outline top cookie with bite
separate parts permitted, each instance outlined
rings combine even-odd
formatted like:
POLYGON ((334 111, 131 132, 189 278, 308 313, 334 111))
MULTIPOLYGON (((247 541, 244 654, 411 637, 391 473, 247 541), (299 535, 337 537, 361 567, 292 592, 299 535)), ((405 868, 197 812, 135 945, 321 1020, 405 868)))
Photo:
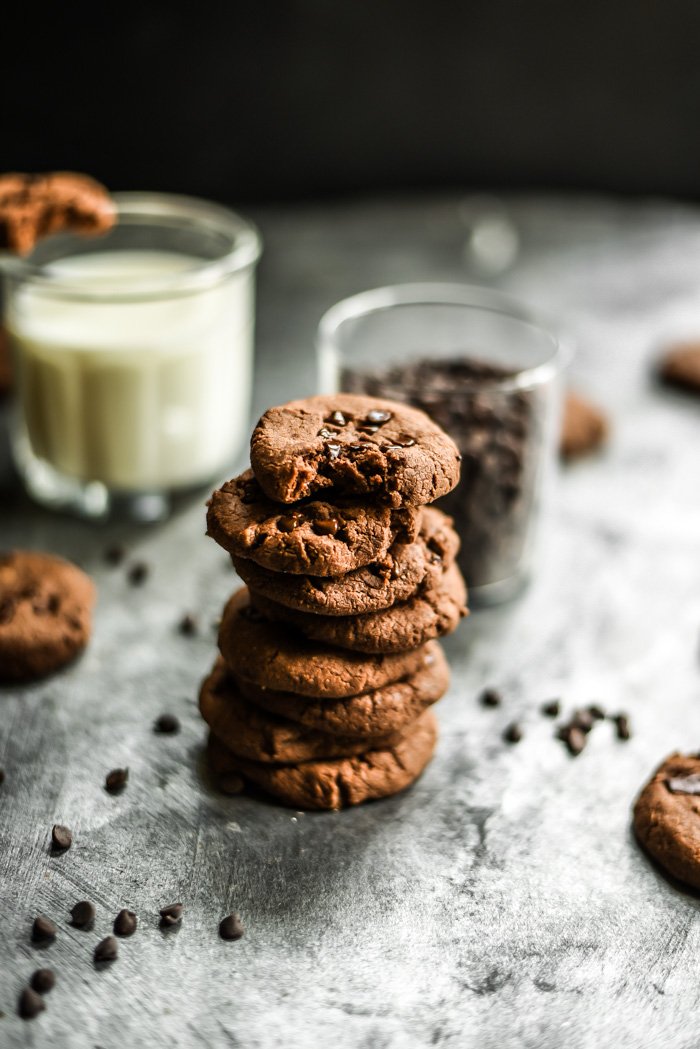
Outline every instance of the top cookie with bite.
POLYGON ((454 442, 421 411, 396 402, 349 394, 336 394, 295 401, 266 411, 255 428, 251 441, 251 464, 257 480, 268 497, 284 503, 291 503, 328 489, 344 494, 369 495, 393 507, 426 505, 449 492, 459 481, 460 455, 454 442))

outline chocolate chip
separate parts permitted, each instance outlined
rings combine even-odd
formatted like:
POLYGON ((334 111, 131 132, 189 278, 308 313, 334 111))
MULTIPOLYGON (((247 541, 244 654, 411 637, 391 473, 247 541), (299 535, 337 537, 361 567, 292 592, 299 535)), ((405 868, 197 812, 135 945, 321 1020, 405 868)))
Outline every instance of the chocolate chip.
POLYGON ((339 410, 334 410, 331 414, 327 420, 329 422, 337 426, 345 426, 347 422, 345 415, 339 410))
POLYGON ((483 706, 492 708, 500 706, 502 702, 502 696, 500 692, 494 688, 489 687, 483 690, 480 697, 480 701, 483 706))
POLYGON ((30 979, 30 985, 33 990, 39 994, 45 994, 51 991, 55 985, 55 974, 53 970, 46 968, 39 968, 33 973, 30 979))
POLYGON ((98 943, 94 951, 94 961, 98 963, 109 962, 114 961, 118 956, 118 942, 114 936, 107 936, 98 943))
POLYGON ((601 720, 605 719, 606 715, 605 711, 600 705, 596 704, 590 704, 587 709, 591 716, 596 720, 601 720))
POLYGON ((244 487, 241 497, 241 501, 246 505, 252 504, 258 501, 260 497, 260 491, 258 485, 252 482, 247 482, 244 487))
POLYGON ((220 937, 226 940, 237 940, 243 937, 245 931, 238 914, 234 912, 226 917, 220 922, 219 929, 220 937))
POLYGON ((113 926, 114 933, 120 936, 125 937, 131 936, 135 931, 137 927, 137 916, 133 911, 126 909, 121 909, 115 918, 113 926))
POLYGON ((337 532, 340 524, 336 518, 322 518, 312 522, 313 531, 320 536, 329 535, 334 536, 337 532))
POLYGON ((548 701, 542 705, 541 710, 544 715, 548 717, 558 717, 560 712, 560 703, 558 699, 548 701))
POLYGON ((104 555, 105 562, 114 567, 119 566, 123 561, 126 555, 125 547, 115 544, 106 549, 104 555))
POLYGON ((326 450, 328 455, 331 460, 337 459, 340 454, 341 450, 341 445, 336 443, 326 443, 326 450))
POLYGON ((409 435, 402 434, 398 438, 394 439, 389 447, 392 449, 401 449, 411 447, 416 444, 416 440, 409 435))
POLYGON ((168 713, 164 713, 159 716, 154 723, 154 732, 161 734, 177 734, 180 730, 180 721, 175 715, 168 713))
POLYGON ((700 794, 700 774, 696 773, 692 773, 682 776, 669 778, 665 780, 665 784, 670 792, 692 795, 696 795, 700 794))
POLYGON ((618 740, 626 741, 631 738, 631 731, 629 719, 626 714, 618 714, 613 717, 613 720, 616 726, 616 732, 618 740))
POLYGON ((366 436, 376 434, 379 428, 378 426, 364 426, 359 427, 361 437, 366 439, 366 436))
POLYGON ((41 996, 36 991, 31 988, 24 988, 19 996, 18 1013, 21 1018, 26 1020, 35 1018, 41 1012, 45 1010, 46 1006, 41 996))
POLYGON ((94 922, 96 913, 94 905, 90 901, 84 900, 75 904, 71 910, 71 921, 74 926, 80 928, 90 928, 94 922))
POLYGON ((366 422, 371 425, 380 425, 386 423, 392 418, 392 414, 390 411, 378 409, 372 409, 367 413, 366 422))
POLYGON ((161 925, 165 927, 170 927, 178 924, 181 920, 183 912, 183 906, 180 902, 174 904, 168 905, 160 910, 161 925))
POLYGON ((297 512, 292 513, 278 518, 277 523, 278 530, 285 533, 291 533, 303 520, 302 515, 297 512))
POLYGON ((149 566, 144 562, 136 562, 130 567, 128 574, 128 579, 132 586, 140 586, 145 582, 149 574, 149 566))
POLYGON ((521 741, 524 736, 520 727, 517 723, 511 723, 506 729, 503 734, 503 738, 506 742, 513 743, 517 743, 521 741))
POLYGON ((317 436, 326 439, 332 438, 335 434, 335 432, 330 430, 326 427, 322 427, 317 433, 317 436))
POLYGON ((57 931, 55 924, 44 916, 39 915, 35 918, 32 928, 32 940, 36 942, 47 941, 55 939, 57 931))
POLYGON ((0 785, 4 784, 5 778, 5 774, 6 776, 4 769, 0 768, 0 785))
POLYGON ((65 851, 71 847, 73 838, 71 830, 67 826, 57 824, 53 825, 51 835, 52 845, 55 850, 65 851))
POLYGON ((192 637, 196 635, 198 631, 198 624, 196 618, 190 614, 185 614, 179 622, 178 627, 179 632, 184 636, 192 637))
POLYGON ((574 725, 561 726, 563 727, 558 731, 558 736, 566 745, 571 755, 576 757, 584 749, 587 739, 586 734, 578 727, 574 725))
POLYGON ((116 768, 107 774, 105 782, 105 788, 108 792, 113 794, 122 791, 125 787, 128 781, 128 768, 116 768))

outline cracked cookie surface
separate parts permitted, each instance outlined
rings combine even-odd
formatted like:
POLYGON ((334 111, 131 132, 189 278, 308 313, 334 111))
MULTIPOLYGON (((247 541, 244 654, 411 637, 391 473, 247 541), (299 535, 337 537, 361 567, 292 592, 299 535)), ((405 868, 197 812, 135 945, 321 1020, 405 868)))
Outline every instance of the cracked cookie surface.
POLYGON ((340 577, 317 577, 287 574, 266 569, 249 559, 232 555, 233 564, 242 580, 255 592, 291 609, 328 616, 342 616, 363 614, 387 608, 410 597, 422 586, 431 586, 437 583, 445 570, 453 563, 459 549, 459 539, 448 516, 433 507, 424 507, 421 512, 419 533, 414 543, 394 543, 381 560, 354 570, 340 577))
POLYGON ((338 394, 308 398, 269 409, 260 419, 251 437, 251 465, 260 484, 269 497, 288 504, 327 490, 374 498, 394 507, 426 505, 449 492, 458 483, 461 457, 455 444, 425 413, 401 403, 352 394, 338 394))
POLYGON ((208 505, 207 534, 229 552, 251 560, 265 568, 282 573, 322 576, 341 576, 357 568, 381 560, 396 540, 413 541, 417 534, 420 517, 419 511, 408 508, 396 509, 385 506, 367 506, 353 498, 312 499, 291 507, 283 506, 266 497, 249 469, 213 493, 208 505))

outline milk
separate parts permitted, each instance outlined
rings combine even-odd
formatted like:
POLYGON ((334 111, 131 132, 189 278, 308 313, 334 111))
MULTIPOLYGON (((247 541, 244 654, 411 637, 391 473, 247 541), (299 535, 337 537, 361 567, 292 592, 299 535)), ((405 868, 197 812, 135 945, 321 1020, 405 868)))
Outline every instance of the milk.
POLYGON ((7 324, 18 367, 20 411, 32 453, 67 477, 86 482, 97 481, 114 490, 139 491, 181 487, 212 479, 233 460, 247 432, 252 360, 253 318, 253 282, 250 269, 227 276, 214 285, 177 294, 178 275, 202 265, 202 259, 166 252, 127 250, 77 255, 51 264, 48 274, 85 292, 79 300, 32 281, 22 284, 7 303, 7 324), (139 301, 127 297, 161 279, 167 290, 139 301), (125 296, 119 301, 99 301, 100 294, 125 296))

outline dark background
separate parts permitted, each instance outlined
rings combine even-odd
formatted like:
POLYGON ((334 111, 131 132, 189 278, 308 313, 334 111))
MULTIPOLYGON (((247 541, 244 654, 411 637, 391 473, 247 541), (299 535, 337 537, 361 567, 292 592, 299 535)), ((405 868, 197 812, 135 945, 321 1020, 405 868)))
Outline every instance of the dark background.
POLYGON ((232 202, 297 199, 357 191, 381 192, 443 187, 572 188, 700 196, 700 4, 695 0, 465 0, 461 3, 315 0, 216 4, 191 1, 181 11, 167 2, 106 6, 54 5, 50 14, 37 7, 21 28, 3 33, 3 169, 40 170, 66 167, 89 171, 115 189, 156 189, 188 192, 232 202))

